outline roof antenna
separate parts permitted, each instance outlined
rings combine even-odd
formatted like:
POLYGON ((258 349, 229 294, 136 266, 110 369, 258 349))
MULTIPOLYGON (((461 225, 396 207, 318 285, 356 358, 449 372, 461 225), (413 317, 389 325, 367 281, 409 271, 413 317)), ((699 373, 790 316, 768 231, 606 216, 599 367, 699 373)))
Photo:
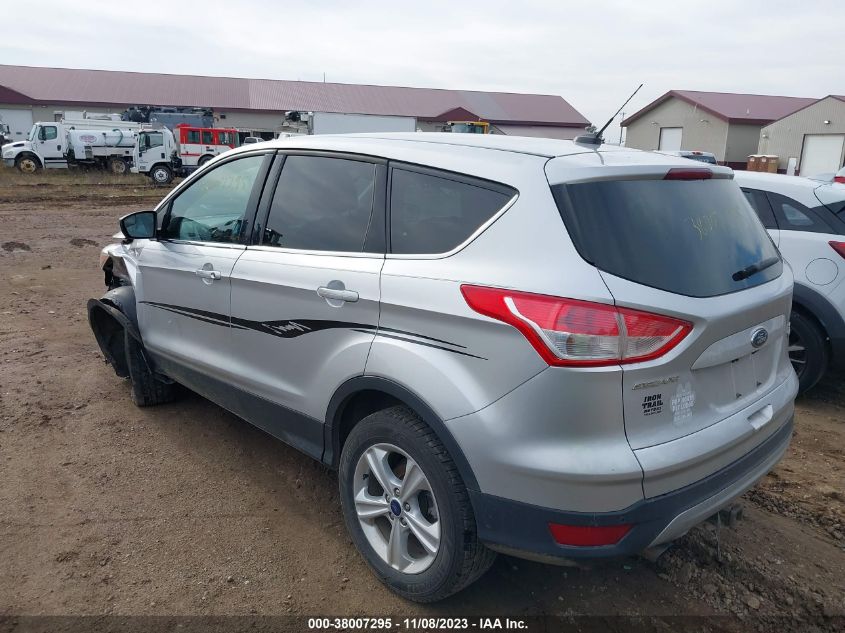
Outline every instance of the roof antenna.
POLYGON ((587 145, 600 145, 604 142, 603 133, 613 121, 643 86, 642 82, 637 88, 609 120, 605 123, 603 127, 597 131, 590 131, 589 127, 587 133, 579 136, 574 139, 574 142, 587 145))

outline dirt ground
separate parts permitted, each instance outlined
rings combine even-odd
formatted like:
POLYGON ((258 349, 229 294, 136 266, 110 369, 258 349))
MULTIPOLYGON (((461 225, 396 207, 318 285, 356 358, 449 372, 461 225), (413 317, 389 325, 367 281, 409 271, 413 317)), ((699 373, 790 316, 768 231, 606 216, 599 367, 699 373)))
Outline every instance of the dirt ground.
POLYGON ((391 594, 374 579, 352 546, 341 521, 335 474, 198 396, 189 395, 174 404, 142 410, 131 405, 128 388, 104 362, 87 325, 85 301, 104 292, 97 254, 116 230, 119 215, 152 206, 165 194, 135 178, 119 180, 96 174, 44 174, 27 179, 0 168, 0 600, 0 615, 235 615, 565 615, 730 615, 719 625, 732 630, 824 630, 845 624, 845 570, 845 386, 842 375, 829 375, 821 385, 797 403, 796 433, 787 458, 744 499, 746 519, 734 530, 721 531, 721 560, 717 560, 713 525, 696 528, 655 563, 639 558, 607 562, 583 569, 546 566, 501 556, 487 575, 463 593, 437 605, 413 605, 391 594))

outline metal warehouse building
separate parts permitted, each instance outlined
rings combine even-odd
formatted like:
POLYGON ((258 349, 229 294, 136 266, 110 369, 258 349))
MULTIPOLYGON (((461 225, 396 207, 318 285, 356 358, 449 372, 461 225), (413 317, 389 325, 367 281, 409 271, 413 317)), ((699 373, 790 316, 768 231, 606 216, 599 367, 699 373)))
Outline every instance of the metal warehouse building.
POLYGON ((578 135, 590 123, 560 96, 296 81, 215 77, 32 67, 0 65, 0 120, 10 126, 12 140, 22 139, 35 121, 53 121, 65 111, 120 112, 129 106, 139 105, 212 108, 217 126, 233 127, 249 134, 267 136, 281 132, 285 111, 326 112, 414 117, 418 128, 427 131, 439 130, 447 120, 485 120, 496 133, 569 139, 578 135))
POLYGON ((672 90, 622 121, 622 126, 626 128, 626 146, 639 149, 673 151, 682 150, 696 150, 712 152, 720 163, 739 168, 746 167, 748 155, 757 154, 761 128, 798 110, 816 102, 816 98, 805 98, 761 95, 672 90))
POLYGON ((796 173, 803 176, 811 176, 826 172, 835 172, 845 164, 845 96, 832 95, 821 99, 761 129, 758 153, 778 156, 778 167, 779 171, 796 173))

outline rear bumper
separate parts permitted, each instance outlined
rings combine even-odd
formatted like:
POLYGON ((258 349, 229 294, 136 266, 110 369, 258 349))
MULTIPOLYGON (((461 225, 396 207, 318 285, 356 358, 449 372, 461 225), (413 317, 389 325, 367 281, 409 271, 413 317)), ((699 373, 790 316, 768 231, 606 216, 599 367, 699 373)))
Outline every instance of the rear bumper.
POLYGON ((694 526, 728 505, 762 478, 781 459, 788 447, 793 429, 793 419, 791 414, 781 427, 755 448, 724 468, 692 484, 668 493, 640 501, 621 511, 589 513, 561 511, 505 499, 476 491, 470 491, 480 539, 495 549, 526 558, 544 560, 618 557, 636 554, 648 548, 678 538, 694 526), (632 524, 632 529, 617 543, 611 546, 573 547, 559 545, 553 539, 549 530, 549 523, 596 526, 632 524))

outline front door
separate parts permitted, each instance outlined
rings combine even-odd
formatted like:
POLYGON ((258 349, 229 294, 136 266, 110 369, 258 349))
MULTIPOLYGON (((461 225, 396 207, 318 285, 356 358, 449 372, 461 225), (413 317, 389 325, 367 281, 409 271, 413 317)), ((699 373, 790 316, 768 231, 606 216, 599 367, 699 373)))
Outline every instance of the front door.
POLYGON ((170 201, 165 209, 159 239, 145 245, 139 257, 139 273, 136 285, 139 325, 145 346, 152 354, 178 366, 194 370, 211 377, 224 378, 228 369, 231 350, 230 329, 230 276, 236 261, 244 252, 244 235, 252 230, 250 224, 268 165, 272 160, 271 154, 257 153, 224 162, 192 182, 170 201))
POLYGON ((319 455, 322 448, 322 426, 329 400, 337 387, 349 378, 362 375, 378 323, 380 291, 379 277, 384 260, 383 237, 384 164, 357 157, 335 157, 301 154, 287 156, 271 201, 263 200, 269 208, 267 219, 260 223, 260 245, 249 246, 238 260, 232 274, 232 339, 238 354, 232 360, 233 374, 244 390, 299 414, 294 416, 277 416, 269 432, 310 453, 319 455))
POLYGON ((65 156, 66 148, 64 146, 64 141, 57 125, 45 124, 40 127, 39 132, 35 140, 35 148, 38 155, 42 157, 45 168, 62 168, 67 167, 67 161, 65 156))

